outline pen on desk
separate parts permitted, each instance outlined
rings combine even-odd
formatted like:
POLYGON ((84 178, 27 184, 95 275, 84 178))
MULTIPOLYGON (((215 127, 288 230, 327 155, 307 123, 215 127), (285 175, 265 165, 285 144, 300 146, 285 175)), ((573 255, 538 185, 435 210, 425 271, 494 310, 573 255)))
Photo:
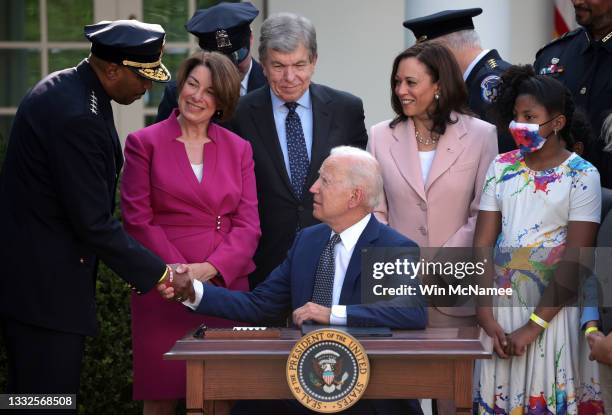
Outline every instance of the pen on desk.
POLYGON ((207 326, 203 323, 194 331, 193 336, 195 338, 201 338, 203 337, 206 330, 207 330, 207 326))

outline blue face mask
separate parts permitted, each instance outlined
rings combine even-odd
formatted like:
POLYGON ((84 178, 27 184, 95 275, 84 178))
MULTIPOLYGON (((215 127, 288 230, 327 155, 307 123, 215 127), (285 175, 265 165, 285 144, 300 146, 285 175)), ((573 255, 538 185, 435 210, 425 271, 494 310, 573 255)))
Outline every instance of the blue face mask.
POLYGON ((520 123, 513 120, 509 125, 509 130, 518 148, 523 154, 530 153, 540 150, 544 145, 549 136, 553 134, 552 132, 545 137, 541 136, 539 132, 540 127, 553 121, 556 117, 554 117, 546 122, 541 124, 533 123, 520 123))

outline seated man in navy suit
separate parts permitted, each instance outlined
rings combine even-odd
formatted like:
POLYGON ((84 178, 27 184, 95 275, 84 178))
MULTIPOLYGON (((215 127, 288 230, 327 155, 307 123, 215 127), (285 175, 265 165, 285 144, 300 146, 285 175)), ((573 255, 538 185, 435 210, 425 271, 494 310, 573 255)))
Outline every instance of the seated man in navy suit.
MULTIPOLYGON (((358 326, 386 326, 397 329, 424 329, 426 324, 426 311, 416 298, 413 304, 410 299, 392 300, 384 304, 361 304, 361 250, 368 247, 416 247, 415 243, 375 219, 372 212, 382 196, 383 185, 378 162, 367 152, 353 147, 341 146, 333 149, 319 170, 319 177, 310 189, 314 197, 314 216, 323 223, 306 228, 299 232, 285 260, 252 292, 238 292, 193 280, 194 291, 188 293, 184 304, 200 313, 259 324, 278 320, 279 316, 290 315, 291 310, 294 324, 300 326, 306 321, 327 324, 358 326)), ((353 414, 421 414, 417 400, 362 400, 347 412, 353 414)), ((264 413, 310 413, 296 401, 257 401, 257 413, 262 413, 262 405, 271 405, 264 413)), ((173 289, 160 286, 160 290, 166 299, 174 296, 173 289)), ((234 409, 234 414, 240 409, 247 413, 249 401, 241 401, 234 409)))

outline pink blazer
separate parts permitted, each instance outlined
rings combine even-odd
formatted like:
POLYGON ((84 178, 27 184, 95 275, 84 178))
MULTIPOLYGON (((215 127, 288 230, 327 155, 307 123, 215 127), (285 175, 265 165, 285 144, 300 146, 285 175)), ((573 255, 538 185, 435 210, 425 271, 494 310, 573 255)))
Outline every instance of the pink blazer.
POLYGON ((413 122, 409 119, 396 125, 392 130, 388 120, 372 126, 367 150, 380 162, 384 184, 385 200, 377 210, 378 217, 422 247, 465 247, 472 246, 476 219, 485 175, 489 165, 498 152, 496 128, 491 124, 469 116, 452 113, 452 119, 458 118, 458 122, 448 126, 444 135, 440 137, 436 153, 426 183, 423 182, 413 122))
POLYGON ((125 149, 126 160, 121 187, 121 202, 122 214, 127 231, 139 241, 169 263, 188 263, 208 261, 219 270, 224 285, 231 289, 248 290, 247 275, 255 269, 252 258, 258 243, 260 231, 252 150, 249 143, 233 133, 215 124, 210 124, 208 132, 211 142, 204 145, 203 178, 199 183, 193 172, 183 143, 176 141, 181 133, 176 110, 168 119, 133 133, 127 137, 125 149))

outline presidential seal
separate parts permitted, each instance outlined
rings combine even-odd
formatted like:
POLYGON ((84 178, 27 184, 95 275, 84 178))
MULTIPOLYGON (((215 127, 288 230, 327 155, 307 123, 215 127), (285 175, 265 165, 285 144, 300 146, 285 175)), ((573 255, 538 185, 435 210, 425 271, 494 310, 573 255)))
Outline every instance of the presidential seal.
POLYGON ((362 345, 353 337, 345 332, 331 329, 321 329, 307 334, 298 341, 290 352, 286 367, 287 379, 290 390, 298 401, 311 410, 321 413, 334 413, 345 410, 353 405, 361 398, 368 384, 370 367, 368 358, 362 345))

